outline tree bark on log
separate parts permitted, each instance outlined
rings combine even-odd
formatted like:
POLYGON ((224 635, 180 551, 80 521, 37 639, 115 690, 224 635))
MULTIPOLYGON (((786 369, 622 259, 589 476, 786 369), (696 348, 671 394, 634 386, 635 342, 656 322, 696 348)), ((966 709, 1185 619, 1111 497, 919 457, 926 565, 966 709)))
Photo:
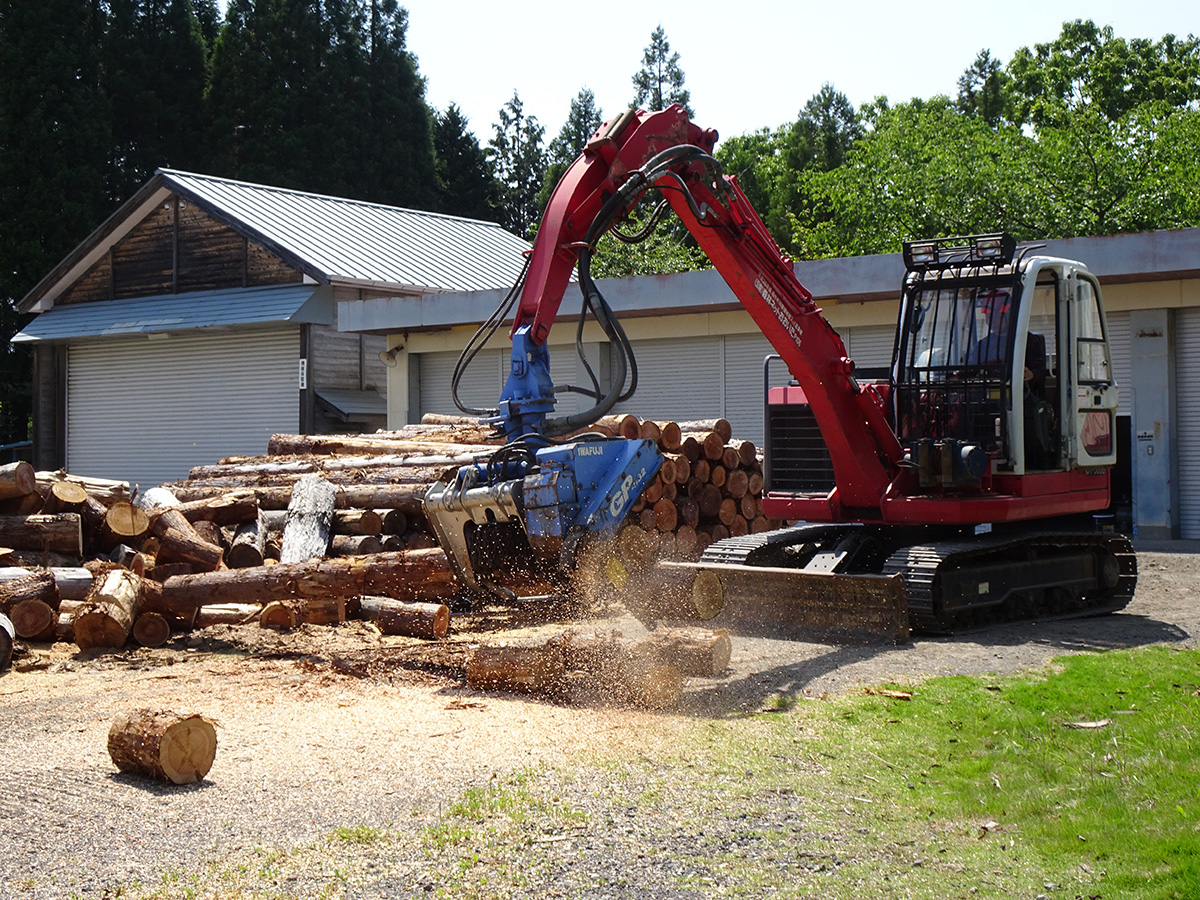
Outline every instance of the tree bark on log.
POLYGON ((562 652, 557 646, 480 646, 467 662, 467 684, 475 690, 499 690, 545 694, 551 694, 559 691, 565 671, 562 652))
POLYGON ((200 520, 207 520, 221 526, 235 526, 255 519, 259 509, 257 498, 251 490, 237 490, 215 497, 180 504, 179 509, 188 521, 194 523, 200 520))
POLYGON ((728 632, 705 629, 680 627, 672 628, 661 627, 648 634, 647 644, 655 650, 663 660, 676 666, 684 676, 714 677, 725 671, 731 658, 732 644, 728 632))
POLYGON ((345 556, 373 554, 383 552, 383 543, 377 535, 335 535, 330 539, 329 550, 329 555, 337 557, 345 556))
POLYGON ((172 712, 141 709, 120 717, 113 722, 108 735, 108 752, 113 762, 121 772, 136 774, 176 784, 187 784, 201 780, 209 771, 215 759, 217 740, 213 723, 201 715, 182 715, 172 712))
POLYGON ((444 638, 448 632, 450 621, 449 608, 444 604, 425 602, 404 602, 387 597, 367 595, 359 599, 359 610, 361 617, 375 623, 383 634, 435 639, 444 638))
POLYGON ((385 594, 401 599, 443 598, 453 596, 458 586, 443 551, 438 549, 400 551, 364 556, 356 556, 215 572, 169 578, 164 585, 164 596, 184 607, 213 603, 266 603, 298 597, 338 596, 346 599, 362 594, 385 594))
MULTIPOLYGON (((410 439, 393 439, 369 436, 321 435, 294 435, 276 434, 268 441, 268 455, 275 456, 315 455, 343 455, 418 454, 431 452, 434 442, 410 439)), ((436 442, 436 450, 444 454, 480 453, 480 445, 436 442)))
POLYGON ((24 496, 34 493, 37 487, 37 482, 35 470, 27 461, 18 461, 0 466, 0 500, 24 496))
POLYGON ((694 432, 714 432, 721 436, 723 444, 729 442, 732 436, 732 426, 728 419, 719 418, 715 419, 695 420, 677 423, 683 433, 694 432))
POLYGON ((0 545, 19 550, 57 551, 78 556, 82 554, 82 533, 80 516, 74 512, 50 515, 0 516, 0 545))
MULTIPOLYGON (((49 570, 53 575, 61 599, 79 601, 86 597, 93 580, 91 572, 81 567, 54 567, 49 570)), ((27 577, 31 574, 28 568, 0 567, 0 584, 27 577)))
POLYGON ((378 536, 383 533, 383 517, 373 509, 344 509, 335 511, 332 526, 332 533, 336 535, 357 535, 378 536))
POLYGON ((28 600, 38 600, 56 611, 60 607, 61 597, 54 573, 48 569, 34 572, 29 572, 23 577, 0 581, 0 612, 7 614, 15 606, 28 600))
POLYGON ((98 546, 107 551, 117 544, 137 544, 150 530, 150 519, 145 511, 126 501, 116 501, 105 512, 103 524, 97 539, 98 546))
POLYGON ((223 568, 223 551, 221 547, 203 539, 179 508, 166 507, 155 510, 151 528, 161 543, 155 559, 162 562, 187 562, 197 569, 213 571, 223 568))
POLYGON ((57 629, 58 613, 46 603, 36 598, 30 598, 14 604, 8 614, 17 636, 23 639, 36 642, 53 641, 57 629))
POLYGON ((239 625, 246 624, 258 618, 262 610, 262 605, 255 603, 214 603, 200 606, 196 614, 195 627, 204 628, 213 625, 239 625))
POLYGON ((305 476, 293 488, 282 538, 280 562, 285 564, 323 557, 328 549, 336 499, 336 489, 331 483, 317 476, 305 476))
POLYGON ((143 611, 138 616, 134 623, 132 630, 132 637, 142 646, 154 648, 163 646, 170 639, 172 628, 166 617, 160 613, 143 611))
POLYGON ((72 618, 76 644, 83 650, 99 647, 115 648, 123 646, 128 639, 139 610, 142 591, 142 579, 125 569, 114 568, 97 575, 83 605, 72 618))
POLYGON ((0 671, 10 667, 14 640, 16 636, 14 628, 10 620, 4 615, 0 613, 0 671))
POLYGON ((42 511, 45 515, 66 512, 80 512, 89 497, 86 491, 80 484, 64 481, 58 481, 51 485, 47 492, 43 504, 42 511))
POLYGON ((255 567, 263 565, 267 531, 261 511, 250 521, 245 522, 237 528, 230 546, 225 556, 228 567, 234 569, 255 567))

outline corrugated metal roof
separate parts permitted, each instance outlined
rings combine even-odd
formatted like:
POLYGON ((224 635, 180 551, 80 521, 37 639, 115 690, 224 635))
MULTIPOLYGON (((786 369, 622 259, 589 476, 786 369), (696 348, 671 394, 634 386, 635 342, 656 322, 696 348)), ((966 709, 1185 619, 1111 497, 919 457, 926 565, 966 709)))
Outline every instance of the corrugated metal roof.
POLYGON ((41 314, 13 338, 13 342, 33 342, 183 330, 222 326, 263 324, 284 322, 330 324, 332 320, 332 297, 329 288, 308 284, 217 290, 58 306, 41 314))
POLYGON ((214 212, 242 231, 252 232, 264 245, 281 252, 283 256, 303 263, 322 280, 344 280, 405 287, 418 292, 452 292, 506 287, 517 279, 528 243, 492 223, 229 180, 161 168, 159 174, 166 185, 214 212))

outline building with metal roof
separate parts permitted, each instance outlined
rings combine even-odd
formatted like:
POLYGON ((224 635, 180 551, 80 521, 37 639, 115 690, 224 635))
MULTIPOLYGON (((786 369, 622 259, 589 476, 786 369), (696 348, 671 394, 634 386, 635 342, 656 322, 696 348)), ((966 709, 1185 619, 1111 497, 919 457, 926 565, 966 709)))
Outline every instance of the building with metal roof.
POLYGON ((189 466, 230 455, 264 453, 271 433, 361 430, 382 427, 386 421, 384 336, 339 329, 340 310, 348 303, 508 287, 519 274, 529 244, 493 223, 162 169, 38 283, 19 304, 19 311, 38 314, 13 340, 33 345, 35 361, 35 462, 44 469, 61 466, 89 475, 125 479, 145 486, 186 476, 189 466))

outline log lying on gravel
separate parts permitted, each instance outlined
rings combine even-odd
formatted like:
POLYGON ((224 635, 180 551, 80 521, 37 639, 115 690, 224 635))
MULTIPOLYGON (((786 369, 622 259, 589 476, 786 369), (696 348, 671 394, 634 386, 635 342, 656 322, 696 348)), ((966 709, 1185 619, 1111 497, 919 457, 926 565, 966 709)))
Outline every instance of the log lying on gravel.
POLYGON ((221 603, 256 603, 263 605, 278 600, 334 596, 346 599, 365 594, 385 594, 402 599, 443 598, 453 596, 458 586, 444 554, 440 549, 387 552, 368 556, 332 558, 296 563, 178 576, 167 579, 163 587, 164 598, 181 607, 221 603))
POLYGON ((53 573, 48 570, 42 570, 20 578, 0 584, 0 612, 8 616, 17 637, 33 641, 46 641, 54 639, 61 599, 53 573))
POLYGON ((673 665, 685 676, 711 677, 725 672, 731 657, 732 646, 728 631, 681 627, 672 628, 660 627, 648 634, 646 644, 656 652, 660 659, 673 665))
POLYGON ((118 718, 111 725, 108 738, 108 752, 113 762, 120 771, 178 784, 187 784, 201 780, 209 771, 215 759, 217 744, 216 733, 212 722, 200 715, 181 715, 173 712, 140 709, 118 718))
POLYGON ((359 614, 362 618, 374 622, 383 634, 436 639, 444 638, 448 632, 450 621, 450 610, 445 604, 426 602, 410 602, 395 600, 389 597, 367 595, 360 598, 357 604, 359 614))
POLYGON ((185 562, 202 571, 213 571, 223 568, 223 549, 218 545, 204 539, 179 507, 164 507, 154 510, 151 528, 161 543, 155 558, 162 563, 175 562, 185 562))
POLYGON ((470 687, 480 690, 498 690, 544 694, 553 694, 561 688, 566 670, 561 649, 553 645, 533 646, 480 646, 467 662, 467 682, 470 687))
POLYGON ((172 631, 171 624, 165 616, 156 612, 141 612, 133 624, 132 635, 135 641, 142 646, 154 648, 160 647, 167 643, 172 631))

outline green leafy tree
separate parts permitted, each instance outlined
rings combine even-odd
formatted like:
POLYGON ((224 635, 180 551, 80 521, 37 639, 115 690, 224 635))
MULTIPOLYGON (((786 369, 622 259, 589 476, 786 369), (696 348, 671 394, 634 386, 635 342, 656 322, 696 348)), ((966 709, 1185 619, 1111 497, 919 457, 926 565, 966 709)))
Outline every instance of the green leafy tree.
POLYGON ((555 187, 571 164, 581 155, 586 144, 602 123, 602 112, 595 102, 594 93, 585 86, 571 102, 568 118, 559 133, 548 145, 547 166, 538 200, 539 207, 544 210, 555 187))
POLYGON ((546 153, 543 145, 544 129, 533 116, 526 116, 518 94, 515 90, 513 96, 498 113, 499 122, 494 125, 494 135, 489 144, 489 154, 500 186, 501 202, 501 224, 513 233, 524 236, 529 234, 539 218, 540 210, 538 196, 543 183, 546 164, 546 153))
POLYGON ((1001 62, 984 49, 980 51, 972 65, 966 69, 958 81, 957 109, 964 114, 980 116, 990 125, 996 126, 1003 120, 1011 120, 1011 99, 1010 89, 1012 78, 1005 72, 1001 62))
POLYGON ((1077 20, 1065 23, 1061 35, 1053 41, 1018 50, 1007 68, 1012 80, 1015 122, 1037 125, 1062 125, 1071 113, 1088 106, 1112 122, 1143 104, 1159 100, 1174 108, 1186 108, 1200 100, 1200 39, 1190 36, 1183 41, 1170 34, 1158 41, 1143 39, 1126 40, 1115 36, 1111 27, 1100 28, 1090 20, 1077 20))
MULTIPOLYGON (((598 244, 591 268, 592 277, 603 278, 666 274, 710 267, 707 257, 669 212, 665 219, 657 224, 645 240, 635 243, 624 243, 610 232, 602 237, 598 244)), ((650 213, 646 207, 636 212, 620 225, 624 234, 635 234, 648 223, 650 213)), ((658 199, 652 194, 650 200, 658 199)))
POLYGON ((467 120, 458 106, 452 103, 444 113, 434 113, 434 141, 440 199, 438 208, 444 213, 489 221, 498 221, 500 204, 499 187, 487 154, 469 128, 467 120))
POLYGON ((671 52, 671 48, 663 28, 660 24, 651 35, 651 42, 644 50, 642 67, 632 78, 635 90, 634 105, 651 110, 662 110, 673 104, 678 104, 684 108, 690 118, 695 116, 690 105, 690 92, 684 88, 685 76, 679 64, 680 54, 671 52))

